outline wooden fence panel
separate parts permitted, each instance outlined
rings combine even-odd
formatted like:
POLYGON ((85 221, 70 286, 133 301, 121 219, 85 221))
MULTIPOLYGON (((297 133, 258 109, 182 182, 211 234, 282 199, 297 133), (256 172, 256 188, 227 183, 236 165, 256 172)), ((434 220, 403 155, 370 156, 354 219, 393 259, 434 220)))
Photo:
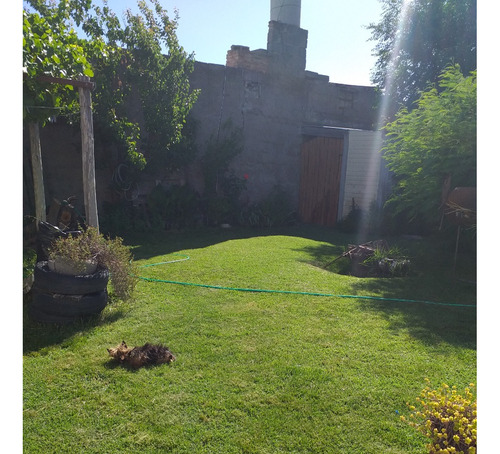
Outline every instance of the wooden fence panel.
POLYGON ((299 198, 299 214, 304 222, 328 226, 336 225, 339 200, 342 162, 343 138, 321 137, 316 137, 302 144, 301 155, 301 178, 299 198))

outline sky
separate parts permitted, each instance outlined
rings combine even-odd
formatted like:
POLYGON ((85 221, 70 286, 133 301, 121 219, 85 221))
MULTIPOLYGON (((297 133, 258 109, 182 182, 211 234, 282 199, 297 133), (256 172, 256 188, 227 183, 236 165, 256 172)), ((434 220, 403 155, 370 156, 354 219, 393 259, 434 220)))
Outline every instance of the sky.
MULTIPOLYGON (((308 39, 306 69, 321 74, 329 76, 331 82, 358 85, 372 85, 370 81, 370 72, 375 63, 375 58, 371 55, 375 42, 368 40, 372 34, 365 27, 371 23, 378 22, 381 16, 381 5, 379 0, 302 0, 301 17, 301 28, 308 30, 308 39)), ((270 0, 246 0, 242 1, 216 0, 161 0, 161 4, 173 18, 175 9, 179 10, 179 21, 177 33, 180 44, 189 53, 194 53, 197 61, 224 65, 227 51, 234 45, 248 46, 251 50, 267 48, 268 23, 270 19, 270 0)), ((129 8, 136 11, 137 0, 109 0, 108 5, 121 19, 123 11, 129 8)))

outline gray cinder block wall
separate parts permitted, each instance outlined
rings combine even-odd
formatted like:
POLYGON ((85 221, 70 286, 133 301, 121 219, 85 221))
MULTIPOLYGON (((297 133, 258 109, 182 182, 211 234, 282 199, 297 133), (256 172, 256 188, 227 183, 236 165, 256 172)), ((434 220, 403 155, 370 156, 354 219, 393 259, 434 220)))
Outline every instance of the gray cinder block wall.
MULTIPOLYGON (((245 198, 248 203, 257 202, 268 194, 277 185, 287 191, 293 204, 298 205, 300 182, 300 157, 302 144, 306 138, 302 132, 307 129, 340 128, 344 136, 349 129, 373 131, 376 117, 376 91, 370 87, 331 83, 327 76, 305 70, 308 32, 300 28, 300 10, 299 0, 272 0, 271 5, 271 18, 266 49, 250 50, 247 46, 234 45, 227 52, 226 65, 196 62, 190 81, 192 89, 202 89, 191 115, 197 122, 196 141, 200 152, 196 161, 181 173, 165 179, 169 184, 189 184, 202 194, 204 186, 200 160, 208 140, 219 133, 223 124, 229 120, 243 131, 243 152, 233 160, 232 169, 238 177, 248 176, 245 198), (285 17, 285 21, 274 20, 285 17)), ((75 194, 81 201, 81 157, 78 136, 71 138, 56 124, 42 130, 42 140, 46 193, 48 204, 54 197, 60 200, 75 194), (60 150, 65 150, 63 159, 60 150)), ((96 173, 99 205, 106 201, 117 201, 122 196, 112 189, 116 170, 113 166, 113 154, 110 145, 96 143, 96 173)), ((127 194, 143 201, 157 182, 145 181, 137 187, 139 194, 127 194)), ((340 201, 340 206, 348 206, 350 202, 347 198, 350 182, 344 179, 346 199, 340 201)), ((361 158, 357 174, 364 172, 361 158)), ((348 214, 340 212, 339 218, 348 214)))
MULTIPOLYGON (((249 202, 254 202, 264 197, 277 185, 286 190, 294 204, 298 203, 300 179, 300 152, 303 139, 301 132, 304 125, 311 125, 372 130, 375 120, 376 93, 373 87, 368 87, 329 83, 329 77, 305 70, 306 63, 307 31, 295 25, 270 20, 267 49, 250 50, 247 46, 234 45, 227 53, 226 66, 197 62, 190 80, 192 88, 201 89, 201 94, 191 113, 198 123, 197 142, 199 149, 203 151, 206 141, 229 119, 234 126, 242 128, 244 137, 244 151, 233 161, 232 166, 237 176, 248 175, 246 196, 249 202)), ((201 188, 200 173, 191 172, 191 185, 201 188)))

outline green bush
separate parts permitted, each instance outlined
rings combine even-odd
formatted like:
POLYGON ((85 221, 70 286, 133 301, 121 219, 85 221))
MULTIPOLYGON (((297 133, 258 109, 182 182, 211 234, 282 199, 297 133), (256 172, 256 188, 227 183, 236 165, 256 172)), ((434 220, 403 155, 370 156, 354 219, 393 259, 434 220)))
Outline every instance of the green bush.
POLYGON ((104 202, 101 212, 99 214, 100 228, 101 232, 105 232, 106 234, 115 236, 118 235, 122 235, 134 229, 134 222, 135 212, 132 202, 122 201, 116 203, 104 202))
POLYGON ((174 185, 168 189, 163 188, 161 185, 157 185, 150 193, 147 200, 149 221, 153 228, 181 228, 195 226, 200 217, 199 208, 199 197, 196 191, 189 186, 174 185))
POLYGON ((31 275, 33 273, 36 262, 37 257, 36 252, 34 249, 30 248, 25 248, 23 251, 23 279, 25 279, 31 275))
POLYGON ((337 221, 336 228, 340 231, 346 233, 359 233, 364 214, 363 212, 355 202, 353 197, 351 205, 351 209, 347 216, 338 222, 337 221))
POLYGON ((217 135, 212 135, 207 142, 202 160, 202 165, 205 187, 203 202, 205 220, 208 225, 217 225, 223 223, 233 223, 237 221, 240 208, 240 196, 246 188, 246 178, 237 176, 230 168, 231 161, 243 151, 243 132, 240 128, 235 127, 229 119, 222 126, 217 135))
POLYGON ((363 261, 363 264, 370 268, 371 272, 367 273, 371 275, 383 277, 400 277, 407 276, 410 271, 410 260, 407 258, 406 254, 397 247, 392 247, 388 249, 380 248, 375 249, 374 254, 363 261))
POLYGON ((203 201, 205 221, 207 224, 212 226, 226 223, 230 224, 234 222, 234 215, 233 204, 230 198, 225 196, 211 195, 205 197, 203 201))
POLYGON ((119 298, 126 299, 130 297, 137 281, 133 259, 130 248, 124 245, 122 238, 118 237, 113 239, 107 238, 100 234, 96 228, 89 227, 79 235, 56 238, 49 249, 49 259, 60 257, 68 258, 77 265, 81 263, 83 268, 85 260, 95 260, 98 265, 108 269, 110 273, 110 278, 113 289, 115 293, 119 298))
POLYGON ((288 195, 282 187, 275 186, 268 195, 258 202, 241 211, 239 219, 240 224, 255 227, 268 227, 289 225, 294 223, 296 214, 293 209, 288 195))
POLYGON ((446 454, 450 453, 475 454, 477 443, 477 402, 471 390, 475 387, 472 383, 465 390, 464 396, 457 394, 455 385, 451 388, 446 384, 442 384, 438 390, 433 390, 428 386, 423 390, 417 399, 417 406, 407 404, 411 412, 409 421, 404 416, 400 417, 429 438, 430 442, 427 446, 430 454, 446 454))

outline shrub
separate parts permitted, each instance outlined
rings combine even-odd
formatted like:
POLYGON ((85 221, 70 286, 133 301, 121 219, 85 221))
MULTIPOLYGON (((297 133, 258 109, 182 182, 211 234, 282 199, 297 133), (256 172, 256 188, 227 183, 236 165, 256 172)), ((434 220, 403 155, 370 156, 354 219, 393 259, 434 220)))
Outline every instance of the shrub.
POLYGON ((96 261, 98 265, 107 268, 110 272, 110 277, 112 286, 115 293, 119 298, 125 299, 130 297, 137 281, 135 277, 133 259, 132 255, 129 248, 123 244, 122 238, 118 237, 113 239, 107 238, 100 234, 96 228, 89 227, 83 232, 74 236, 70 235, 66 237, 57 238, 53 243, 49 249, 49 258, 60 257, 67 258, 76 264, 81 263, 83 269, 85 261, 90 260, 96 261))
POLYGON ((200 216, 199 209, 199 198, 197 192, 188 185, 173 185, 168 189, 163 188, 161 185, 157 185, 150 193, 147 200, 148 211, 150 223, 152 227, 159 227, 163 229, 174 228, 182 228, 196 226, 200 216))
POLYGON ((382 248, 376 248, 374 254, 365 259, 362 263, 370 268, 371 274, 378 276, 401 277, 408 276, 410 269, 410 261, 407 257, 404 252, 397 247, 392 247, 388 249, 382 248))
POLYGON ((344 233, 355 233, 359 232, 364 215, 363 211, 359 207, 355 202, 353 197, 351 205, 351 209, 347 216, 343 219, 337 222, 336 227, 338 230, 344 233))
POLYGON ((244 209, 240 212, 239 220, 240 224, 255 227, 267 227, 291 225, 295 222, 295 213, 288 195, 282 187, 276 186, 261 200, 257 203, 250 206, 244 209))
POLYGON ((243 151, 243 130, 232 125, 232 120, 227 120, 216 135, 212 135, 207 142, 202 160, 202 168, 205 186, 203 202, 205 219, 208 225, 216 225, 222 223, 232 223, 237 220, 240 207, 240 196, 246 188, 246 178, 235 175, 234 171, 229 168, 233 159, 243 151))
POLYGON ((124 200, 114 203, 108 202, 104 202, 102 211, 99 213, 100 231, 110 235, 123 235, 128 232, 133 230, 135 222, 135 211, 132 203, 124 200))
MULTIPOLYGON (((471 384, 465 390, 464 396, 457 394, 455 385, 451 389, 445 383, 437 390, 431 390, 428 385, 417 399, 417 407, 406 403, 411 411, 409 424, 417 429, 430 439, 428 447, 430 454, 460 453, 465 454, 475 454, 477 442, 477 402, 471 390, 475 384, 471 384)), ((407 420, 403 415, 402 420, 407 420)))
POLYGON ((36 252, 33 248, 27 248, 23 249, 23 279, 25 279, 29 277, 33 272, 35 267, 37 257, 36 252))

